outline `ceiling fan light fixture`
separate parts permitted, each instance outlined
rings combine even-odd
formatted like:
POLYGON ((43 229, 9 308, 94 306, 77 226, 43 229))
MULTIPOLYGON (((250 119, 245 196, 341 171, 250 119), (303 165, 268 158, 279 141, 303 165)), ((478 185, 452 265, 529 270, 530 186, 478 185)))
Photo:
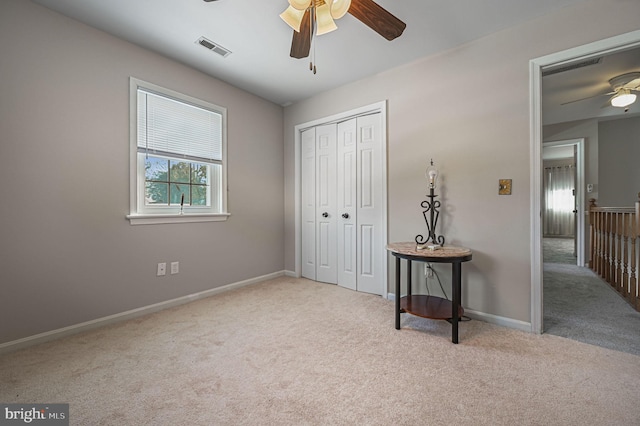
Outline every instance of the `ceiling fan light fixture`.
POLYGON ((288 0, 290 6, 297 10, 304 11, 311 5, 311 0, 288 0))
POLYGON ((339 19, 347 13, 349 9, 351 4, 351 0, 331 0, 331 4, 330 8, 333 19, 339 19))
POLYGON ((299 10, 291 6, 289 6, 286 10, 279 15, 282 19, 285 22, 294 30, 298 32, 300 31, 301 24, 306 10, 299 10))
POLYGON ((621 89, 618 94, 615 95, 611 100, 611 105, 615 107, 619 107, 623 108, 628 106, 632 104, 636 101, 636 94, 632 94, 629 90, 625 89, 621 89))
POLYGON ((337 29, 337 26, 334 21, 331 14, 330 6, 323 2, 316 6, 316 20, 317 26, 316 35, 322 35, 337 29))

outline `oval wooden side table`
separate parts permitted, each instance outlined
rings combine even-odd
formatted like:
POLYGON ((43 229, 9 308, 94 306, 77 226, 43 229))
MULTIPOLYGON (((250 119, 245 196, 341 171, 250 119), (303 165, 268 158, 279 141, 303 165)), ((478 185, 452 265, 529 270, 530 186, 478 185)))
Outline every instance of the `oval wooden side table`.
POLYGON ((459 321, 464 312, 461 303, 461 263, 472 260, 472 251, 464 247, 448 246, 440 247, 436 250, 424 249, 417 249, 416 242, 399 242, 388 244, 386 248, 396 258, 395 285, 395 328, 400 330, 400 313, 406 313, 432 319, 442 319, 450 321, 452 325, 452 342, 458 344, 458 327, 459 321), (435 263, 450 263, 452 267, 452 301, 438 297, 412 294, 411 271, 413 261, 435 263), (405 259, 407 263, 407 295, 400 298, 401 277, 401 259, 405 259))

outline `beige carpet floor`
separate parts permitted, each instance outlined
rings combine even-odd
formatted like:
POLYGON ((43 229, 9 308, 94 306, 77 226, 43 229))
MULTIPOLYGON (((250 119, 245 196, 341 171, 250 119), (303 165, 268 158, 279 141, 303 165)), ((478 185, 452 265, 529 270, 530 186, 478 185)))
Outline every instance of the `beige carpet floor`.
POLYGON ((403 315, 402 331, 393 327, 393 303, 376 296, 358 293, 330 285, 283 277, 143 317, 0 356, 0 403, 69 403, 71 425, 535 425, 640 425, 640 357, 549 335, 538 336, 477 321, 461 323, 459 346, 450 342, 450 324, 403 315))

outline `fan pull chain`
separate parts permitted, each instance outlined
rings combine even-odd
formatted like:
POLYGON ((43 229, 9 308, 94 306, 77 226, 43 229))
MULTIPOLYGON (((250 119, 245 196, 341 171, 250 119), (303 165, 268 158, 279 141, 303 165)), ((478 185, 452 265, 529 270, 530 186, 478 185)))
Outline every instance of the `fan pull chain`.
POLYGON ((315 1, 312 1, 311 6, 310 15, 309 13, 310 19, 310 34, 309 34, 311 46, 312 47, 311 58, 309 67, 310 71, 312 71, 315 76, 316 72, 316 67, 314 63, 315 59, 315 47, 316 43, 313 37, 314 26, 315 8, 315 1))
MULTIPOLYGON (((316 44, 314 40, 313 45, 313 59, 314 63, 316 59, 316 50, 315 48, 316 44)), ((316 66, 317 65, 313 64, 313 69, 312 69, 314 76, 316 73, 316 66)))

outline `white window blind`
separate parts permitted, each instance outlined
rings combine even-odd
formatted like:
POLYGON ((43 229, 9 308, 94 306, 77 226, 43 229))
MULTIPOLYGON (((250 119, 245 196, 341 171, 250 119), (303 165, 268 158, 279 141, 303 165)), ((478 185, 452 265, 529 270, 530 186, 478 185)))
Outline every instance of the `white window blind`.
POLYGON ((170 155, 193 160, 203 160, 209 162, 222 162, 222 114, 193 105, 162 96, 157 95, 152 92, 138 88, 137 94, 138 98, 138 133, 137 140, 138 152, 170 155))

